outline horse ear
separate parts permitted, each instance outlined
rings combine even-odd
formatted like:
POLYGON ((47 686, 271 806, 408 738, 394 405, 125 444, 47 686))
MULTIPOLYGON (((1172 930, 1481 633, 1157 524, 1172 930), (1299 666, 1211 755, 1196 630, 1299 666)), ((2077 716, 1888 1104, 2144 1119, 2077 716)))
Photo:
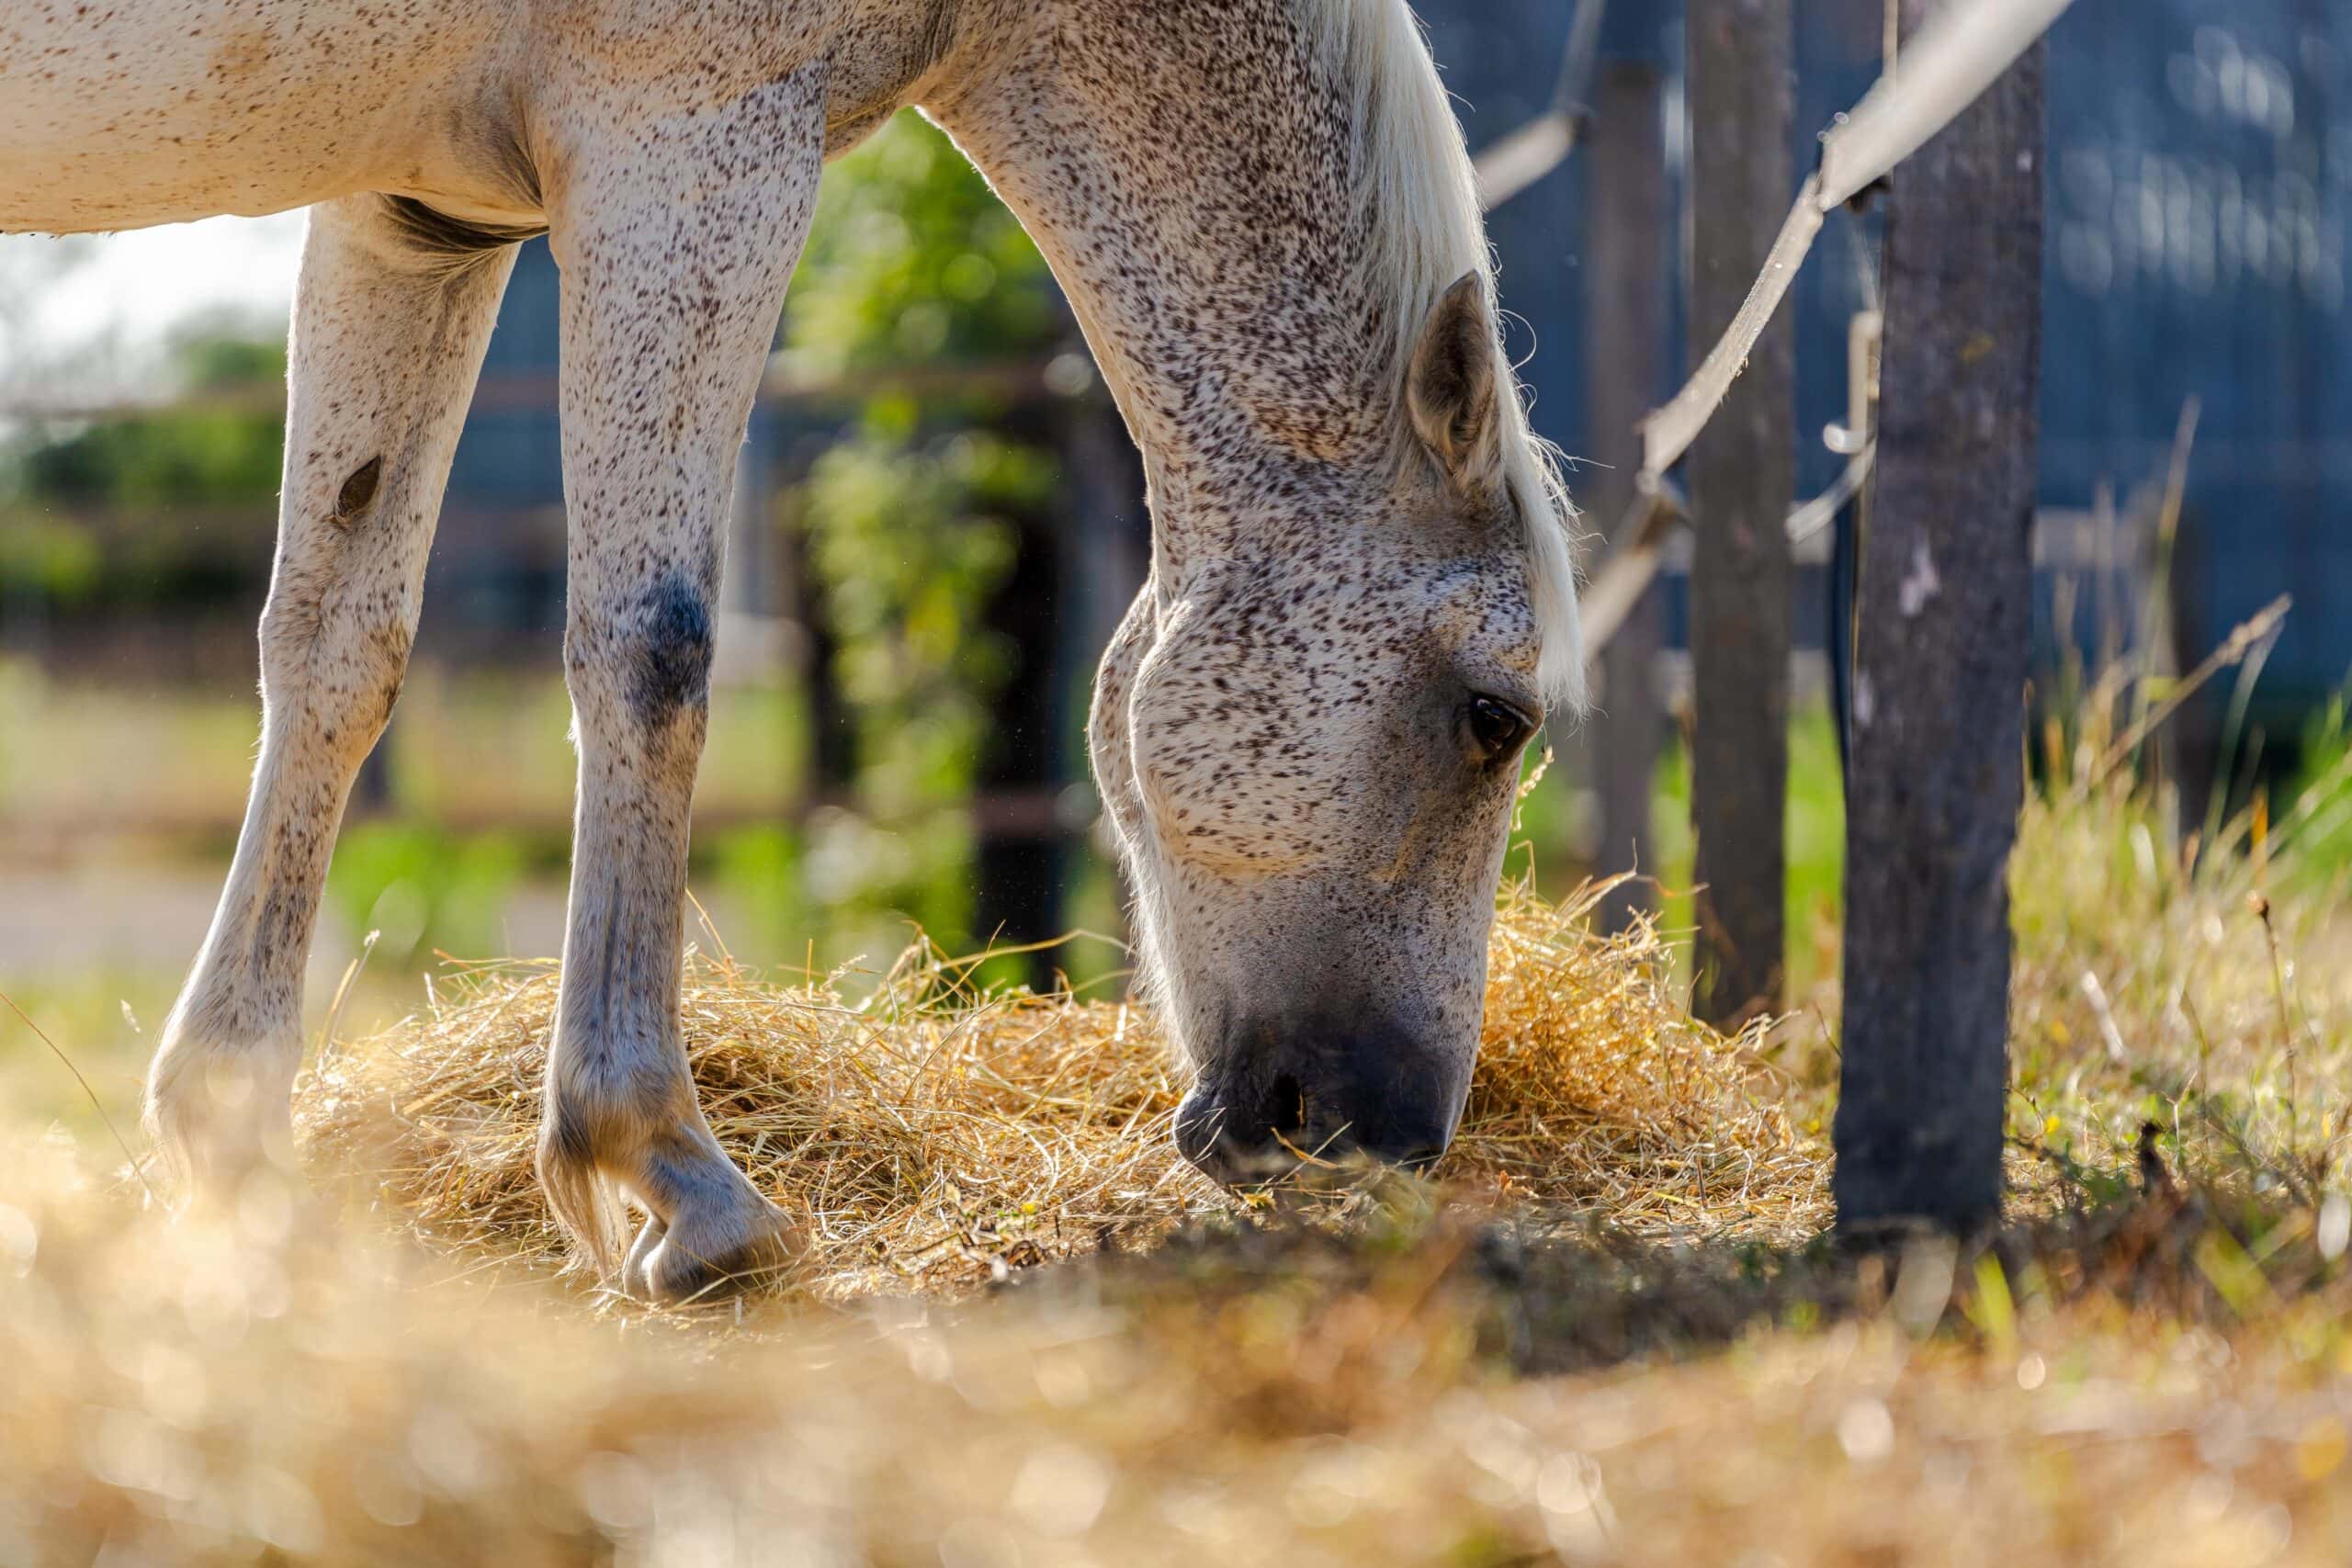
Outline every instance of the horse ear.
POLYGON ((1412 356, 1407 391, 1408 411, 1416 433, 1453 487, 1467 493, 1489 489, 1498 482, 1500 464, 1498 350, 1483 278, 1474 270, 1455 281, 1435 304, 1422 328, 1412 356))

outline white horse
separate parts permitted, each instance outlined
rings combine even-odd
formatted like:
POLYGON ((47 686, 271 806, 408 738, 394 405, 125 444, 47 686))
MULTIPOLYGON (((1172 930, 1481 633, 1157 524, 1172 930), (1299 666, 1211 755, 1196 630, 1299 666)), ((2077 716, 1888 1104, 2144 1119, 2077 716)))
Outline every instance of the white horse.
POLYGON ((1147 464, 1155 525, 1152 570, 1102 665, 1090 728, 1093 763, 1133 881, 1145 967, 1196 1081, 1178 1122, 1183 1153, 1229 1180, 1280 1138, 1419 1162, 1443 1150, 1462 1108, 1481 1019, 1486 942, 1523 742, 1581 692, 1566 499, 1499 345, 1487 250, 1462 139, 1405 0, 10 0, 0 7, 0 231, 84 231, 312 207, 294 315, 279 546, 261 631, 263 743, 232 874, 153 1066, 146 1104, 153 1134, 198 1194, 232 1191, 259 1154, 287 1155, 305 955, 345 794, 400 692, 445 475, 517 242, 545 231, 562 270, 561 412, 570 534, 566 665, 579 756, 575 863, 538 1162, 551 1207, 600 1267, 655 1299, 676 1299, 778 1264, 791 1254, 786 1221, 722 1155, 695 1101, 676 1022, 690 798, 705 730, 714 599, 735 456, 824 163, 909 103, 947 129, 1034 233, 1071 299, 1147 464), (622 1258, 627 1203, 649 1216, 622 1258))

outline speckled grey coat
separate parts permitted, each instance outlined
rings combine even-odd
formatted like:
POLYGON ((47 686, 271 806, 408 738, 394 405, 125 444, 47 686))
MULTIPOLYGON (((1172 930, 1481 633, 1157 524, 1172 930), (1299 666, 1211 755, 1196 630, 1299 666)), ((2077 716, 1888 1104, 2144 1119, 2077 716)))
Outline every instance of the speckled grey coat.
POLYGON ((1246 1176, 1272 1134, 1419 1159, 1442 1149, 1461 1109, 1479 1024, 1487 931, 1523 741, 1581 691, 1564 495, 1525 423, 1494 323, 1488 264, 1460 137, 1404 0, 9 0, 0 7, 0 231, 85 231, 312 207, 295 314, 279 552, 261 631, 265 711, 260 760, 230 883, 153 1066, 150 1125, 198 1195, 232 1195, 259 1156, 285 1154, 304 958, 345 793, 399 694, 449 457, 517 240, 545 230, 563 271, 562 414, 571 546, 566 662, 580 761, 575 871, 539 1165, 554 1210, 605 1267, 619 1258, 626 1203, 649 1216, 619 1266, 627 1286, 668 1300, 730 1283, 789 1257, 789 1224, 721 1155, 693 1097, 675 1022, 689 804, 704 732, 721 535, 736 449, 824 161, 910 102, 953 133, 1034 232, 1069 293, 1148 464, 1155 521, 1154 569, 1103 661, 1090 729, 1096 771, 1133 881, 1145 970, 1197 1080, 1179 1124, 1185 1152, 1222 1177, 1246 1176))

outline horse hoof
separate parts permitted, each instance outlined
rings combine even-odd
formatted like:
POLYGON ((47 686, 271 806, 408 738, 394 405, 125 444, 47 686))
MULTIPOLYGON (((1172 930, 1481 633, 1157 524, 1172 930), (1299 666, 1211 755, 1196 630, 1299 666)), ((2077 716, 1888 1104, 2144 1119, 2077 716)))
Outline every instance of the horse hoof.
POLYGON ((622 1269, 621 1284, 628 1295, 667 1307, 703 1305, 780 1287, 793 1276, 802 1251, 796 1230, 781 1211, 752 1194, 758 1210, 704 1219, 680 1213, 668 1224, 650 1218, 630 1249, 622 1269))
POLYGON ((255 1171, 272 1170, 291 1178, 299 1171, 290 1121, 291 1064, 277 1061, 277 1053, 206 1047, 174 1038, 160 1049, 150 1072, 142 1120, 185 1208, 212 1208, 233 1204, 255 1171))
POLYGON ((628 1252, 618 1275, 617 1287, 623 1294, 634 1300, 651 1302, 655 1298, 650 1277, 649 1259, 666 1236, 668 1226, 659 1216, 649 1216, 628 1252))

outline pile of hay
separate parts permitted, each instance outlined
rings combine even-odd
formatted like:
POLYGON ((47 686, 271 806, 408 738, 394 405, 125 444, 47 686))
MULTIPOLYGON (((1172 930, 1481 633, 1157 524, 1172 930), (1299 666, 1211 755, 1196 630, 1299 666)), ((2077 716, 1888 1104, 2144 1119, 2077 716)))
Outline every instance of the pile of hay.
MULTIPOLYGON (((1235 1206, 1176 1156, 1167 1126, 1182 1091, 1170 1055, 1148 1013, 1123 1003, 968 989, 968 968, 918 946, 857 1003, 832 979, 777 985, 724 960, 691 959, 683 995, 685 1037, 707 1114, 733 1157, 805 1227, 819 1294, 966 1288, 1012 1269, 1092 1250, 1114 1234, 1131 1246, 1190 1217, 1235 1206)), ((1655 932, 1596 938, 1585 919, 1598 888, 1555 906, 1521 890, 1508 895, 1494 933, 1483 1048, 1464 1126, 1436 1177, 1449 1189, 1574 1212, 1647 1235, 1799 1236, 1826 1219, 1825 1151, 1796 1132, 1778 1093, 1758 1070, 1749 1036, 1728 1040, 1692 1021, 1676 1000, 1655 932)), ((374 1038, 332 1045, 298 1089, 297 1118, 312 1165, 356 1179, 396 1222, 467 1253, 555 1263, 566 1256, 531 1171, 541 1080, 558 982, 554 964, 467 966, 435 988, 430 1010, 374 1038)))

